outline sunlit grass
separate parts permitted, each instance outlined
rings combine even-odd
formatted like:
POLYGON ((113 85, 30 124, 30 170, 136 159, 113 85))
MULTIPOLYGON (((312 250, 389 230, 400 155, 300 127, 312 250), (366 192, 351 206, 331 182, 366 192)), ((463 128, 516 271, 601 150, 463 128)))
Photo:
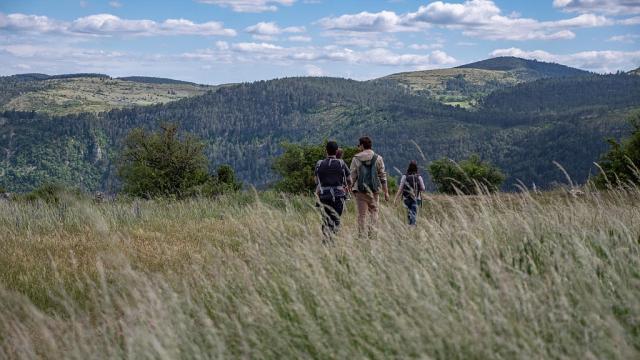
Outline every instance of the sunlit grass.
POLYGON ((352 203, 344 218, 345 225, 334 246, 322 246, 319 216, 310 198, 245 193, 212 200, 95 203, 70 199, 59 204, 0 203, 0 358, 363 358, 638 358, 640 352, 640 191, 634 189, 573 197, 561 192, 550 194, 517 194, 469 197, 432 196, 426 201, 416 230, 405 226, 403 209, 384 206, 377 238, 358 238, 352 203))

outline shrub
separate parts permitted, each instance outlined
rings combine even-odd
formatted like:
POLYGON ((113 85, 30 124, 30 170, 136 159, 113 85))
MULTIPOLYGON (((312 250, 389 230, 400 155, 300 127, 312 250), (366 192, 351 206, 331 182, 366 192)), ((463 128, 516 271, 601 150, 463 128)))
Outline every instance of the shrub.
POLYGON ((215 176, 211 176, 207 182, 203 186, 202 191, 202 195, 209 196, 214 196, 240 191, 243 185, 236 177, 233 168, 229 165, 224 164, 218 167, 217 171, 215 176))
MULTIPOLYGON (((317 145, 304 145, 286 143, 282 144, 285 152, 279 157, 274 160, 273 170, 283 178, 279 182, 275 184, 275 189, 282 192, 293 193, 310 193, 314 191, 316 186, 314 176, 315 164, 326 156, 325 151, 325 143, 317 145)), ((349 165, 353 156, 359 151, 354 147, 343 147, 343 160, 349 165)))
POLYGON ((640 111, 636 111, 629 116, 629 121, 632 125, 634 129, 630 137, 624 140, 620 143, 612 139, 607 140, 611 146, 610 150, 603 156, 599 164, 602 172, 592 180, 598 188, 617 187, 626 184, 640 184, 640 111))
POLYGON ((499 189, 505 178, 500 169, 487 162, 481 161, 480 157, 476 155, 472 155, 471 157, 458 163, 450 159, 444 158, 432 162, 428 168, 429 173, 439 192, 450 194, 476 194, 486 192, 494 192, 499 189))
POLYGON ((148 133, 142 128, 133 129, 127 137, 121 154, 118 172, 124 184, 123 188, 124 192, 132 196, 148 198, 167 196, 181 198, 194 194, 197 187, 203 185, 209 180, 207 160, 203 152, 205 144, 188 134, 184 135, 181 139, 178 135, 178 129, 176 125, 166 123, 161 126, 161 131, 153 133, 148 133))
POLYGON ((41 201, 46 203, 57 204, 66 198, 68 199, 73 198, 78 199, 83 195, 79 189, 70 189, 61 184, 55 183, 44 183, 30 192, 24 194, 15 198, 18 200, 23 200, 29 202, 41 201))

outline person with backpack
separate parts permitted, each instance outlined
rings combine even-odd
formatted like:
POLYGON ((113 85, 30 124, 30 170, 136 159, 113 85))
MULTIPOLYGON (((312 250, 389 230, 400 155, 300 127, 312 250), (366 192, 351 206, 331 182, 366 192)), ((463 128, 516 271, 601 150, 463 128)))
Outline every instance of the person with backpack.
POLYGON ((412 160, 409 164, 406 174, 402 176, 398 190, 394 200, 394 204, 402 194, 404 204, 407 209, 407 214, 408 224, 412 226, 416 226, 417 211, 421 200, 421 192, 425 191, 425 187, 423 179, 418 173, 418 168, 416 160, 412 160))
POLYGON ((325 148, 327 156, 326 158, 317 162, 315 168, 315 175, 317 186, 316 191, 321 208, 322 206, 323 220, 322 231, 326 239, 331 240, 332 236, 336 234, 340 226, 340 218, 343 212, 344 204, 347 195, 348 189, 351 185, 351 179, 349 169, 343 160, 335 158, 338 147, 336 141, 328 141, 325 148))
POLYGON ((387 183, 387 176, 384 163, 383 158, 372 150, 372 141, 369 137, 365 136, 359 139, 358 148, 360 152, 353 156, 350 167, 351 176, 353 183, 353 188, 358 214, 358 229, 360 234, 364 233, 368 214, 370 218, 370 225, 368 229, 369 235, 372 235, 372 227, 377 223, 378 213, 378 205, 380 192, 384 194, 385 201, 389 201, 389 195, 387 183))

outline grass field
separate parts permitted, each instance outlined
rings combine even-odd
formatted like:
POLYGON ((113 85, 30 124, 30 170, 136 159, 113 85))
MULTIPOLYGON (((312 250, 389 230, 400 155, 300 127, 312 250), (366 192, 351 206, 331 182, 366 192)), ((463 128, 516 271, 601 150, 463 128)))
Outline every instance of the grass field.
POLYGON ((587 358, 628 359, 640 357, 640 193, 639 189, 572 196, 560 192, 544 194, 506 194, 477 197, 429 196, 422 210, 417 229, 407 228, 401 208, 384 206, 377 238, 359 239, 355 229, 353 204, 349 205, 343 229, 334 246, 322 246, 318 215, 310 198, 247 193, 210 200, 96 203, 70 199, 57 204, 0 202, 0 358, 133 358, 435 358, 442 359, 587 358))

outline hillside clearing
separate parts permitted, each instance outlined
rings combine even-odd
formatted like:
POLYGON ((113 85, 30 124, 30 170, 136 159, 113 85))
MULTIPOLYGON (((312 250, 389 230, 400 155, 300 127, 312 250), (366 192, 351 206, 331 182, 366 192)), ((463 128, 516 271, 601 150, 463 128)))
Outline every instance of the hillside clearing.
POLYGON ((53 115, 64 115, 83 112, 97 113, 113 109, 138 105, 148 105, 168 102, 199 95, 216 87, 202 85, 174 83, 174 84, 136 82, 110 78, 88 77, 80 77, 76 78, 43 80, 41 89, 27 92, 10 100, 3 108, 7 110, 37 111, 53 115))

